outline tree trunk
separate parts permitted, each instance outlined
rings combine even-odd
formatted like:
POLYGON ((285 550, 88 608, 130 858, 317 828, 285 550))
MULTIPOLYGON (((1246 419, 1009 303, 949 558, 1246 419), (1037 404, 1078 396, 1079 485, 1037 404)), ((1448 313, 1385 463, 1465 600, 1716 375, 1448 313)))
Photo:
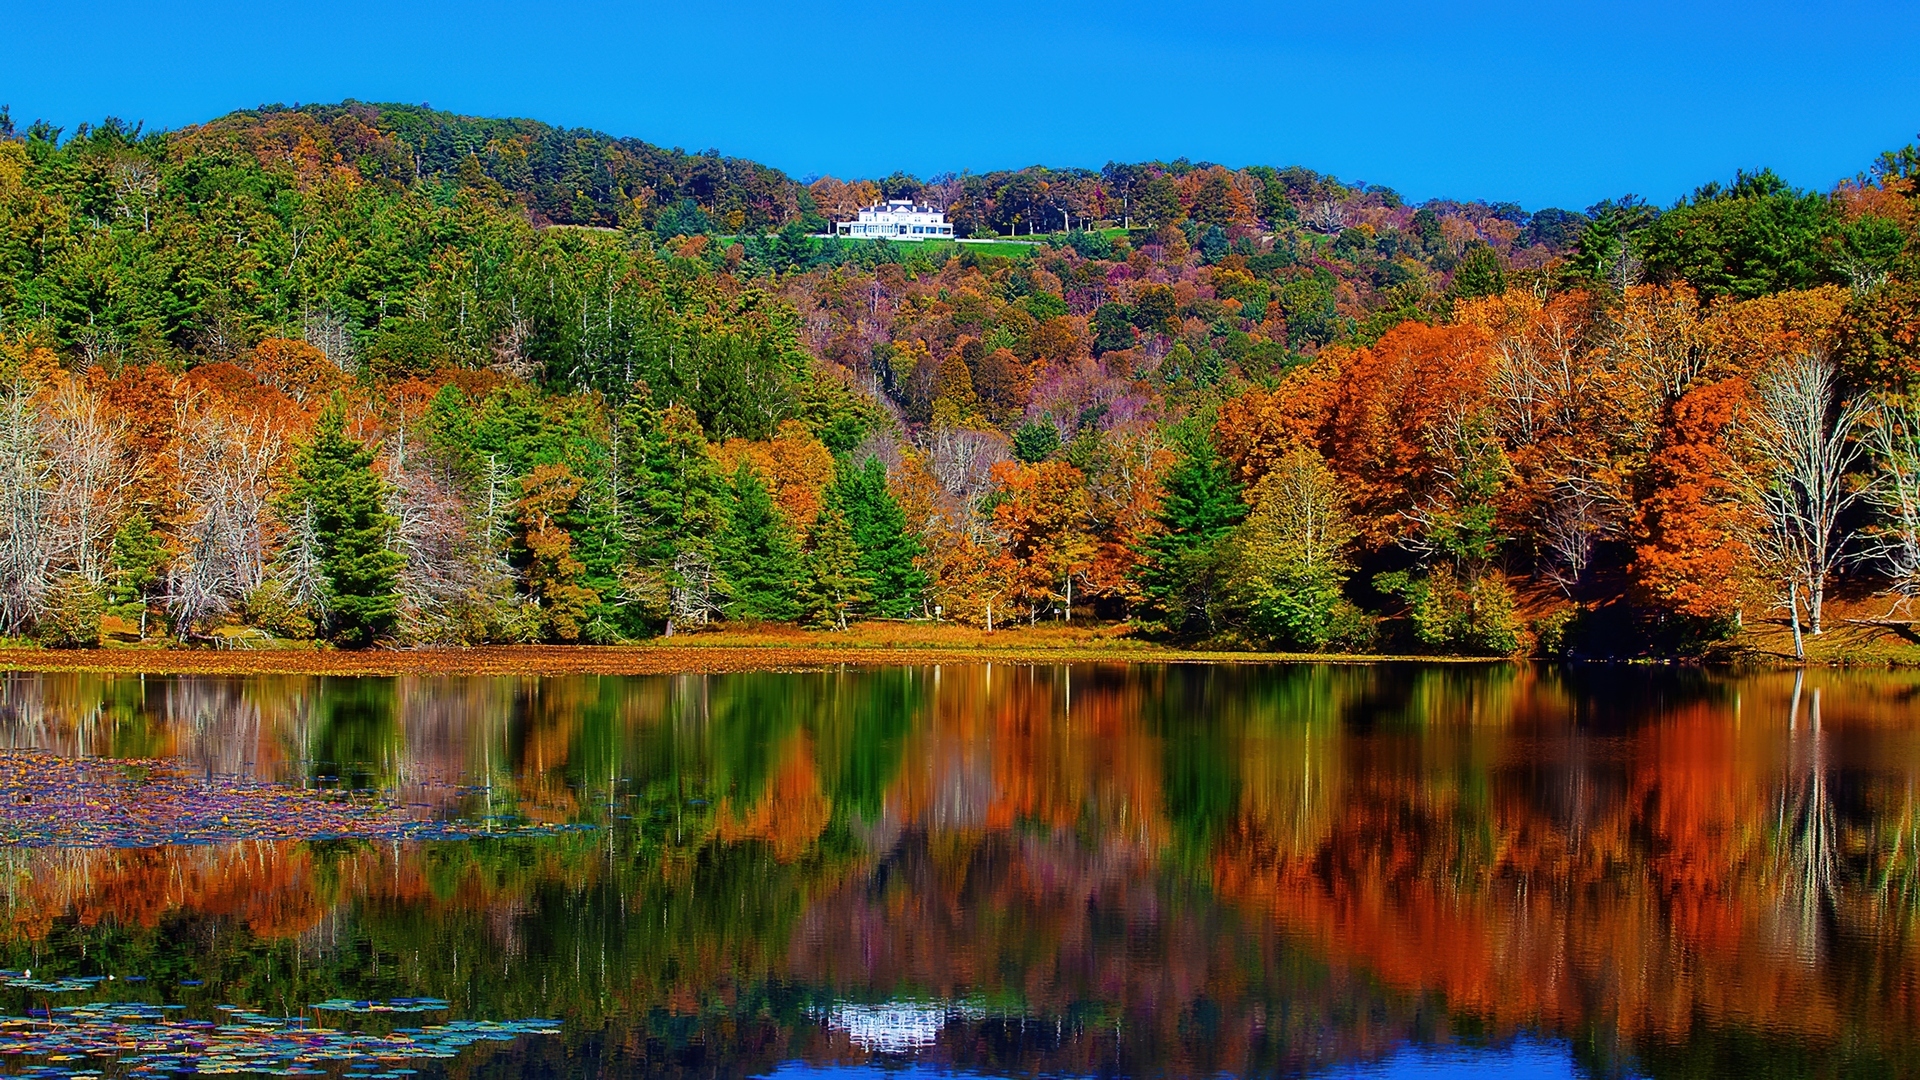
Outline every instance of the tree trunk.
POLYGON ((1798 587, 1797 580, 1790 583, 1790 604, 1791 622, 1797 659, 1804 661, 1805 657, 1798 603, 1798 587))

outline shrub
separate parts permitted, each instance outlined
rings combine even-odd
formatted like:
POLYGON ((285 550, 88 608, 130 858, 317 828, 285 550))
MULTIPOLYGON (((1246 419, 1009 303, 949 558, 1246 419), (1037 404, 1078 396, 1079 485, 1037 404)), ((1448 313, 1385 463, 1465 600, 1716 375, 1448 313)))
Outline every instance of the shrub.
POLYGON ((48 596, 48 605, 36 628, 38 640, 48 648, 94 648, 100 644, 102 618, 105 613, 105 600, 102 587, 77 574, 66 574, 56 581, 48 596))
POLYGON ((1449 565, 1441 564, 1420 578, 1403 571, 1382 575, 1375 579, 1376 588, 1406 600, 1417 642, 1436 651, 1465 655, 1508 656, 1521 652, 1523 635, 1517 618, 1514 595, 1503 579, 1489 572, 1461 580, 1449 565))

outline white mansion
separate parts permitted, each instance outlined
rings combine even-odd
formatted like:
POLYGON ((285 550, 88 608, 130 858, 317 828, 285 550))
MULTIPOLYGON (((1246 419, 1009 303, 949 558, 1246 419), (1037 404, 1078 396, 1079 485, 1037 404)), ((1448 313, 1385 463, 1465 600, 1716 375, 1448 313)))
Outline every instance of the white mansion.
POLYGON ((855 221, 836 223, 835 234, 842 237, 919 241, 930 238, 953 238, 952 226, 946 222, 943 212, 928 206, 916 205, 910 200, 891 200, 883 204, 878 204, 859 210, 855 221))

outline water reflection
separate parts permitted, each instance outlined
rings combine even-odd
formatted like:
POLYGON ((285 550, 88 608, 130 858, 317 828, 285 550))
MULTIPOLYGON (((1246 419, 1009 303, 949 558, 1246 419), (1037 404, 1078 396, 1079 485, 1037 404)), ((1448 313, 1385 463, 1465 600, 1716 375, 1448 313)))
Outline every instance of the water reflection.
POLYGON ((565 1030, 462 1065, 485 1075, 747 1074, 902 1063, 1002 1073, 1414 1075, 1473 1063, 1591 1074, 1713 1075, 1920 1071, 1911 1029, 1920 1016, 1917 675, 1845 672, 1727 677, 1645 670, 1379 666, 967 668, 657 678, 219 679, 17 674, 0 685, 0 745, 73 755, 178 758, 197 771, 287 784, 373 788, 439 816, 593 823, 592 831, 443 843, 247 842, 191 848, 0 851, 7 920, 0 965, 59 974, 143 974, 156 995, 202 980, 211 999, 279 1013, 328 998, 446 997, 461 1017, 559 1017, 565 1030))

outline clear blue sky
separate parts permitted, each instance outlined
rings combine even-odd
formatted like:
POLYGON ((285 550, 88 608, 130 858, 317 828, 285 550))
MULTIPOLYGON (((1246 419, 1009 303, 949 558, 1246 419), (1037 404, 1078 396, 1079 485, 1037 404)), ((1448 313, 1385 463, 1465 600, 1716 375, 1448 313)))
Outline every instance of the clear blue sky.
POLYGON ((172 128, 259 103, 389 99, 490 116, 516 115, 759 159, 798 176, 980 170, 1037 163, 1090 166, 1154 157, 1305 166, 1393 187, 1409 197, 1481 198, 1577 208, 1629 191, 1663 203, 1739 167, 1772 166, 1796 184, 1824 188, 1920 132, 1920 3, 1880 3, 1386 2, 1249 3, 1007 0, 895 5, 846 0, 798 4, 712 0, 662 3, 252 0, 203 4, 12 0, 1 14, 0 97, 20 124, 40 116, 66 126, 110 114, 172 128))

